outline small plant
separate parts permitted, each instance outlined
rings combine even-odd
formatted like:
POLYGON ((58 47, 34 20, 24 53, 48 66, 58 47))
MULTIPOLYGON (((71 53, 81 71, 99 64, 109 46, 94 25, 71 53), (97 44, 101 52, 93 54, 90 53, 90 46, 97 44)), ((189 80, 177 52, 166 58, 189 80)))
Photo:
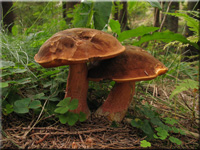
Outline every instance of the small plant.
MULTIPOLYGON (((178 94, 179 94, 184 91, 189 91, 193 94, 192 103, 193 103, 192 108, 188 109, 192 112, 192 118, 194 122, 196 116, 195 113, 196 99, 197 101, 196 96, 197 93, 199 88, 198 89, 199 83, 197 81, 189 79, 185 79, 183 80, 182 80, 179 84, 175 86, 175 88, 172 92, 169 98, 171 99, 178 94)), ((176 103, 176 98, 175 101, 176 103)))
POLYGON ((151 143, 145 140, 142 140, 140 146, 146 148, 147 147, 151 147, 151 143))
MULTIPOLYGON (((167 139, 174 143, 178 145, 181 145, 182 143, 178 138, 174 137, 171 135, 172 133, 176 134, 180 133, 179 134, 185 135, 185 133, 180 129, 175 127, 174 125, 178 123, 178 121, 172 118, 167 117, 162 120, 160 118, 158 113, 156 113, 153 109, 152 111, 150 107, 147 103, 144 107, 143 105, 141 109, 140 107, 140 112, 146 117, 146 119, 142 119, 136 118, 131 121, 131 125, 134 127, 141 129, 146 136, 147 136, 146 140, 150 140, 155 139, 165 140, 167 139)), ((146 141, 144 141, 140 143, 142 147, 147 146, 145 147, 150 146, 146 141)), ((139 111, 139 108, 137 108, 138 109, 139 111)))
POLYGON ((86 120, 86 116, 85 114, 81 112, 78 114, 76 114, 69 111, 71 110, 75 110, 78 106, 78 99, 72 99, 72 101, 70 97, 68 97, 59 102, 56 106, 57 106, 59 107, 55 109, 55 112, 58 114, 59 120, 62 124, 66 124, 67 123, 71 126, 75 124, 78 120, 81 122, 85 121, 86 120))

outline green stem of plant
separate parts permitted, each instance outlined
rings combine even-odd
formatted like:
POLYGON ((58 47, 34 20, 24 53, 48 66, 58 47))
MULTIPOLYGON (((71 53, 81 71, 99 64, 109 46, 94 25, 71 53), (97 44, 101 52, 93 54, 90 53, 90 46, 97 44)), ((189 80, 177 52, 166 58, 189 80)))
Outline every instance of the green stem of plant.
POLYGON ((94 2, 91 2, 91 7, 88 18, 87 22, 86 27, 90 27, 91 21, 92 23, 92 19, 94 12, 93 10, 94 6, 94 2))

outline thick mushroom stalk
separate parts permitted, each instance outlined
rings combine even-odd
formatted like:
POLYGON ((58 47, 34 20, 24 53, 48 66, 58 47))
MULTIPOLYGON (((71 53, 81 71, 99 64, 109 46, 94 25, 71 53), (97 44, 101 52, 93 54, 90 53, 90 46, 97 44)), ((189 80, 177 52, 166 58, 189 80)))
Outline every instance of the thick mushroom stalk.
POLYGON ((75 98, 79 100, 78 106, 79 107, 71 112, 79 113, 82 112, 86 114, 88 118, 89 114, 90 116, 90 111, 87 104, 87 95, 88 87, 87 70, 87 64, 85 63, 81 64, 77 64, 71 65, 69 67, 69 73, 67 81, 66 89, 65 94, 65 98, 68 97, 75 98))
POLYGON ((106 100, 100 108, 96 111, 96 115, 105 116, 110 120, 119 122, 123 119, 126 114, 128 108, 132 100, 135 90, 135 82, 125 82, 123 83, 116 83, 111 91, 108 96, 106 100))

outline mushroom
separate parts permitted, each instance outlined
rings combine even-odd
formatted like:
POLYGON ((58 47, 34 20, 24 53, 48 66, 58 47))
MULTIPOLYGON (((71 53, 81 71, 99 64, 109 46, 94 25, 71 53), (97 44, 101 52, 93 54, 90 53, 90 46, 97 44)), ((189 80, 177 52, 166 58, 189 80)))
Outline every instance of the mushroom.
POLYGON ((159 61, 147 52, 139 47, 131 46, 126 46, 126 50, 121 54, 113 58, 105 60, 99 61, 91 66, 88 71, 88 79, 94 81, 108 80, 112 80, 116 82, 114 86, 104 103, 96 110, 96 115, 107 116, 108 120, 120 122, 124 117, 127 111, 128 107, 131 102, 135 89, 135 81, 149 80, 153 79, 162 74, 166 73, 168 69, 159 61))
POLYGON ((90 115, 90 111, 87 104, 88 78, 87 80, 87 62, 98 60, 111 58, 123 52, 125 49, 117 39, 111 35, 102 31, 97 30, 93 29, 83 28, 73 28, 62 31, 56 33, 43 44, 34 58, 37 63, 46 68, 61 66, 65 65, 69 65, 69 71, 66 88, 65 94, 65 98, 67 97, 71 97, 71 99, 75 98, 79 100, 78 108, 72 111, 75 113, 83 112, 88 116, 90 115))

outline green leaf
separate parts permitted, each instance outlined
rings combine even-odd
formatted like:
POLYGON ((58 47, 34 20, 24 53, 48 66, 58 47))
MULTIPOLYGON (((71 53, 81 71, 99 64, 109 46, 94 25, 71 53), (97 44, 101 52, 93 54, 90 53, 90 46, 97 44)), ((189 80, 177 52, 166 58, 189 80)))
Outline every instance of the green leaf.
POLYGON ((178 84, 176 87, 172 92, 172 93, 169 98, 170 98, 170 99, 174 97, 174 95, 181 93, 181 92, 193 89, 198 89, 198 87, 199 83, 196 81, 189 79, 184 79, 186 80, 182 80, 180 84, 179 82, 179 86, 178 84))
POLYGON ((86 114, 82 112, 80 112, 79 115, 79 121, 82 122, 86 120, 87 118, 86 119, 86 114))
POLYGON ((162 10, 162 8, 158 0, 150 1, 152 0, 147 0, 153 8, 154 7, 155 7, 159 9, 160 10, 162 10))
POLYGON ((59 115, 59 120, 62 124, 66 124, 68 120, 68 115, 66 114, 62 114, 64 115, 59 115))
POLYGON ((148 138, 152 139, 153 137, 154 132, 148 120, 144 120, 144 122, 142 126, 140 127, 144 133, 148 136, 148 138))
POLYGON ((164 125, 163 123, 158 117, 154 118, 156 117, 152 118, 151 119, 150 121, 155 125, 159 126, 163 128, 165 127, 165 123, 164 125))
POLYGON ((31 82, 31 78, 29 77, 27 78, 23 78, 19 80, 16 81, 17 84, 23 84, 30 83, 31 82))
POLYGON ((69 105, 68 106, 70 110, 75 110, 78 106, 78 99, 72 99, 69 105))
POLYGON ((159 137, 155 134, 153 136, 155 139, 159 139, 159 137))
POLYGON ((154 118, 155 116, 155 112, 150 109, 147 107, 143 107, 143 110, 142 111, 145 116, 149 118, 154 118))
POLYGON ((180 134, 185 135, 186 135, 185 131, 184 131, 180 129, 179 130, 180 134))
POLYGON ((11 61, 6 61, 0 60, 0 69, 3 69, 8 68, 16 65, 15 64, 15 63, 11 61))
POLYGON ((181 145, 182 143, 183 142, 179 140, 179 139, 172 136, 170 136, 169 139, 171 142, 177 144, 177 145, 181 145))
POLYGON ((166 120, 165 121, 165 123, 172 125, 173 125, 177 123, 178 123, 178 121, 172 118, 167 117, 162 119, 166 120))
POLYGON ((68 106, 63 106, 65 107, 60 107, 56 108, 54 112, 61 114, 63 114, 67 112, 68 112, 69 108, 68 106))
POLYGON ((64 106, 62 107, 67 106, 68 106, 70 102, 71 98, 72 97, 68 97, 64 99, 59 102, 56 106, 64 106))
POLYGON ((13 110, 13 105, 7 104, 6 103, 6 108, 5 109, 6 115, 7 115, 13 112, 14 108, 13 110))
POLYGON ((15 68, 11 69, 9 71, 14 74, 15 73, 23 73, 27 71, 27 69, 15 68))
POLYGON ((199 49, 199 46, 195 43, 193 43, 188 40, 187 39, 187 38, 182 35, 178 33, 176 33, 169 31, 165 31, 163 32, 155 32, 152 34, 145 35, 141 37, 140 41, 134 43, 134 45, 138 46, 145 42, 151 41, 154 40, 162 41, 168 43, 174 41, 179 41, 185 44, 189 44, 193 46, 198 49, 199 49))
POLYGON ((39 100, 35 100, 31 102, 29 106, 30 109, 36 109, 42 106, 40 101, 39 100))
POLYGON ((15 36, 18 34, 18 29, 16 25, 14 25, 11 30, 14 37, 15 36))
POLYGON ((121 42, 125 40, 126 39, 130 39, 128 38, 142 36, 148 33, 153 32, 159 29, 158 27, 149 27, 141 26, 135 29, 123 31, 123 32, 119 34, 118 40, 121 42))
POLYGON ((145 140, 141 140, 143 141, 139 141, 141 142, 140 145, 142 147, 146 147, 144 148, 148 147, 151 147, 151 143, 145 140))
POLYGON ((120 24, 118 20, 116 20, 110 19, 109 25, 112 31, 113 32, 118 34, 118 36, 121 32, 120 24))
POLYGON ((94 5, 94 15, 93 13, 94 25, 95 29, 102 30, 108 22, 110 15, 112 6, 112 2, 95 2, 94 5))
POLYGON ((9 82, 0 82, 0 88, 4 88, 9 86, 9 83, 8 85, 9 82))
POLYGON ((81 3, 75 7, 74 12, 75 10, 74 14, 76 15, 74 15, 72 23, 73 23, 74 27, 87 27, 87 23, 89 19, 90 21, 89 14, 91 10, 92 12, 91 8, 92 10, 92 3, 90 2, 83 2, 81 3))
POLYGON ((143 123, 140 119, 137 118, 131 121, 131 125, 134 127, 139 128, 141 127, 143 123))
POLYGON ((44 97, 45 94, 44 93, 40 93, 33 96, 35 97, 32 98, 36 99, 39 99, 43 97, 44 97))
POLYGON ((167 131, 160 127, 155 128, 156 131, 158 131, 157 134, 161 140, 165 140, 169 135, 167 131))
POLYGON ((179 133, 179 129, 175 127, 172 127, 171 130, 175 133, 179 133))
POLYGON ((69 112, 68 119, 68 123, 71 127, 72 126, 77 122, 79 118, 78 114, 73 113, 69 112))
POLYGON ((13 107, 15 112, 18 113, 28 113, 29 111, 29 110, 28 106, 31 100, 30 98, 26 98, 24 99, 15 101, 14 106, 13 107))

